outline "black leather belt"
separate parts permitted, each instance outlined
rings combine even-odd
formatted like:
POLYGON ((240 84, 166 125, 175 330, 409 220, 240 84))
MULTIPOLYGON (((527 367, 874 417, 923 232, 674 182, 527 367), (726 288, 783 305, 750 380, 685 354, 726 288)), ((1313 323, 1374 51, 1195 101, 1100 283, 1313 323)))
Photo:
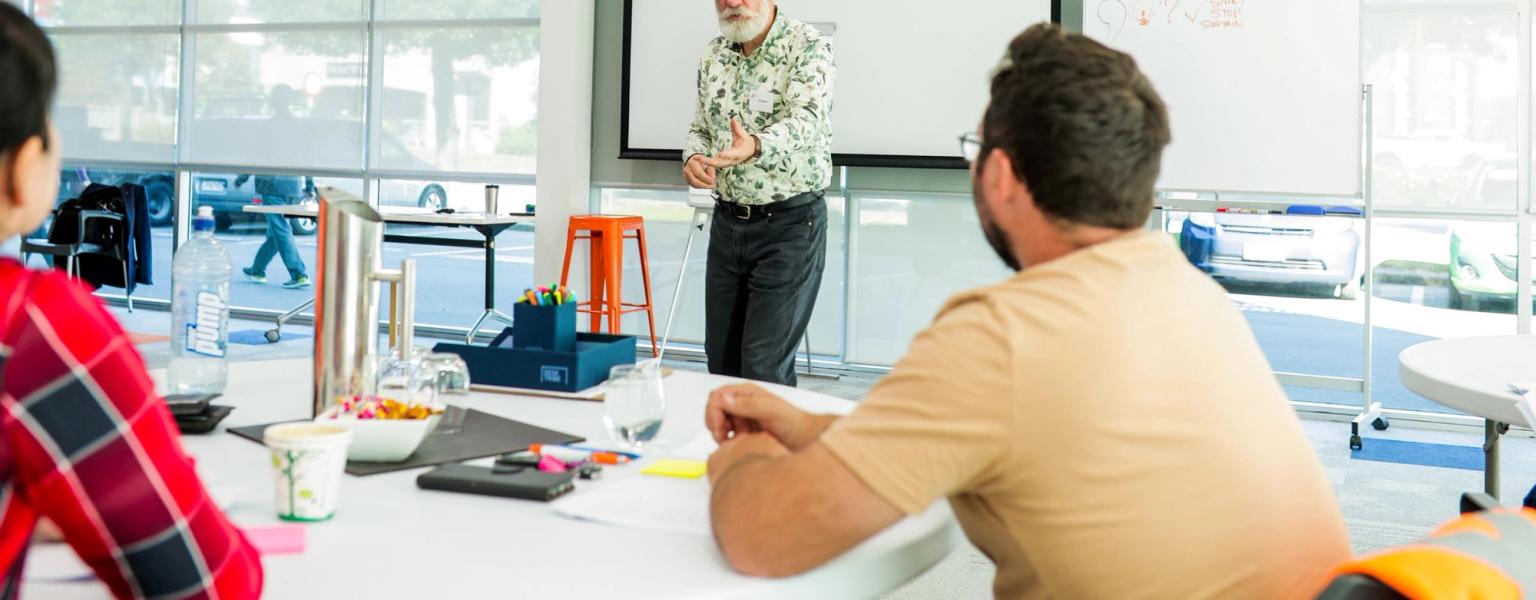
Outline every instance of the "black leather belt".
POLYGON ((743 220, 747 220, 770 217, 775 213, 801 207, 823 199, 825 192, 815 191, 800 194, 779 202, 757 205, 750 205, 731 202, 724 200, 718 193, 715 197, 717 210, 743 220))

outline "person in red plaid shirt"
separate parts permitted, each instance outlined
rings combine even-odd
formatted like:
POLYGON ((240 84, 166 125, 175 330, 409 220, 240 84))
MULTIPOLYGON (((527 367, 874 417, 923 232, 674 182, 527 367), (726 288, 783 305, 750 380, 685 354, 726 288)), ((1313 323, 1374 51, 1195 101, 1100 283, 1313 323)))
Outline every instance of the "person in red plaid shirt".
MULTIPOLYGON (((65 539, 117 597, 238 599, 259 597, 263 578, 258 553, 218 508, 195 473, 193 463, 181 447, 171 414, 154 391, 141 359, 117 323, 88 291, 56 271, 35 272, 10 259, 0 259, 0 574, 0 600, 17 597, 25 556, 41 517, 55 523, 65 539)), ((0 240, 35 230, 43 222, 56 197, 60 157, 57 136, 47 118, 57 80, 52 48, 43 32, 19 10, 0 1, 0 240)))

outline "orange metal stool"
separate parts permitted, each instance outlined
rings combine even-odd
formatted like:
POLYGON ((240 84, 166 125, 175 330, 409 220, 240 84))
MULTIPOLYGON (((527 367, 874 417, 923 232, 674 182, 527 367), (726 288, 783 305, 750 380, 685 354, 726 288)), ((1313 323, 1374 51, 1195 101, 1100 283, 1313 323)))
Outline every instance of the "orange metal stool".
POLYGON ((604 315, 608 320, 608 333, 620 334, 621 315, 641 311, 646 313, 654 356, 659 353, 655 335, 654 315, 643 217, 636 216, 599 215, 580 215, 569 218, 567 243, 560 285, 567 285, 575 242, 579 239, 589 240, 590 256, 588 301, 578 303, 577 312, 590 314, 590 331, 600 332, 604 315), (623 243, 624 239, 636 239, 639 248, 641 273, 644 281, 645 299, 643 304, 622 303, 623 243))

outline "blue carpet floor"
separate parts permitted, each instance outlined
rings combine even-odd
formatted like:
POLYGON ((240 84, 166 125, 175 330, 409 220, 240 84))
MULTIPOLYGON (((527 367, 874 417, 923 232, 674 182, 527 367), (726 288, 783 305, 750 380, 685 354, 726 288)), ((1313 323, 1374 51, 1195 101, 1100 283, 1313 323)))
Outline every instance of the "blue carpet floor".
POLYGON ((1366 438, 1363 443, 1364 449, 1351 451, 1351 459, 1481 471, 1484 467, 1484 456, 1480 447, 1366 438))
MULTIPOLYGON (((229 343, 254 346, 265 346, 271 344, 265 337, 266 330, 252 329, 232 332, 229 335, 229 343)), ((309 339, 311 335, 286 331, 281 334, 280 342, 285 342, 309 339)))

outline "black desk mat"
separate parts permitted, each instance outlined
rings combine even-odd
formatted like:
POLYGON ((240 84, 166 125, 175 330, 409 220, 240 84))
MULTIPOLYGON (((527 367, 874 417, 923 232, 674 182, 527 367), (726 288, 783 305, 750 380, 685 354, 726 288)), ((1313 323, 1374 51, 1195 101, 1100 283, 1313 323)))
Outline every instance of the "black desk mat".
MULTIPOLYGON (((358 476, 363 476, 444 464, 526 450, 531 444, 569 444, 584 441, 582 437, 546 429, 503 418, 475 410, 469 410, 458 433, 450 435, 430 434, 412 456, 403 462, 393 463, 348 462, 346 472, 358 476)), ((265 428, 279 423, 229 428, 229 433, 261 444, 265 428)))

